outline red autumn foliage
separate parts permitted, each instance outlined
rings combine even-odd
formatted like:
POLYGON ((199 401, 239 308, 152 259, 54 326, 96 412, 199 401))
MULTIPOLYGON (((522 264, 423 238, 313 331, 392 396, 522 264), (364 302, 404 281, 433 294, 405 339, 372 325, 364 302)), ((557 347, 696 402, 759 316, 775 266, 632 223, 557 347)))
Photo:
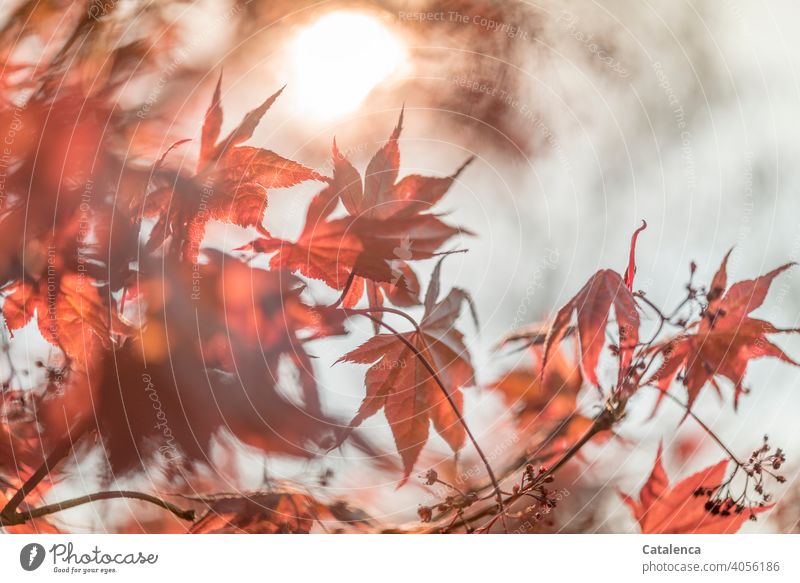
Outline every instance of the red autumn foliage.
POLYGON ((696 473, 671 486, 662 464, 662 452, 660 446, 654 466, 647 481, 642 488, 637 501, 626 495, 622 495, 623 500, 630 508, 643 534, 708 534, 736 532, 747 519, 767 510, 766 506, 747 508, 730 497, 708 501, 723 485, 729 460, 724 460, 696 473))
POLYGON ((431 258, 450 238, 467 231, 448 225, 429 211, 447 192, 469 161, 451 176, 444 178, 409 175, 397 181, 400 169, 400 154, 398 142, 402 129, 403 113, 387 143, 373 156, 367 167, 364 179, 339 150, 334 140, 333 149, 334 172, 328 186, 310 205, 304 229, 299 240, 294 243, 259 238, 250 247, 259 251, 278 250, 271 262, 271 267, 295 270, 308 277, 320 279, 335 289, 345 289, 342 304, 348 308, 356 306, 366 292, 369 308, 382 308, 386 296, 397 306, 407 307, 419 304, 420 283, 407 261, 431 258), (347 214, 344 218, 330 219, 340 200, 347 214))
POLYGON ((367 394, 349 427, 354 428, 383 408, 391 428, 397 449, 403 459, 404 473, 403 482, 408 479, 427 440, 430 423, 455 452, 464 445, 466 435, 462 424, 463 402, 461 388, 472 384, 474 373, 461 333, 454 327, 463 303, 471 301, 464 290, 454 289, 439 302, 441 259, 435 268, 425 299, 425 312, 417 328, 411 332, 383 334, 375 336, 359 347, 341 357, 340 361, 372 365, 365 375, 367 394))
MULTIPOLYGON (((439 205, 463 176, 471 159, 448 176, 403 175, 400 158, 404 112, 387 140, 370 159, 362 175, 333 142, 332 177, 256 143, 256 129, 283 92, 277 90, 223 135, 223 75, 212 90, 195 145, 128 92, 131 79, 146 83, 176 35, 155 5, 147 10, 133 33, 112 2, 98 25, 92 10, 60 15, 57 2, 24 1, 0 31, 0 45, 6 64, 0 79, 0 132, 14 139, 3 155, 0 195, 0 284, 7 375, 0 400, 0 527, 12 532, 53 532, 68 527, 57 522, 59 511, 101 500, 127 498, 169 515, 170 520, 119 521, 118 530, 209 532, 525 532, 548 529, 564 507, 570 464, 587 461, 591 446, 620 438, 626 415, 651 389, 682 408, 725 451, 725 460, 670 487, 659 457, 638 501, 625 498, 643 532, 732 532, 770 507, 770 487, 783 481, 784 452, 765 443, 743 462, 693 412, 704 387, 732 383, 734 408, 741 403, 747 364, 762 356, 797 364, 772 341, 774 333, 796 333, 751 315, 764 304, 773 281, 789 266, 728 286, 727 255, 709 288, 688 284, 686 299, 669 315, 635 287, 635 245, 647 223, 633 233, 625 273, 601 268, 552 319, 510 334, 499 353, 521 342, 534 361, 503 374, 482 395, 506 411, 490 420, 497 433, 514 433, 507 448, 487 452, 488 437, 470 429, 477 412, 464 404, 464 389, 481 392, 481 382, 458 322, 465 305, 478 322, 469 292, 443 283, 442 268, 459 234, 473 234, 448 222, 439 205), (328 455, 352 446, 371 459, 370 467, 401 486, 434 488, 414 523, 382 524, 362 509, 373 501, 331 495, 328 455), (317 379, 333 337, 353 344, 339 360, 366 366, 361 405, 347 422, 324 407, 333 395, 317 379), (308 206, 301 232, 294 238, 273 237, 264 224, 273 217, 270 199, 303 182, 321 186, 308 206), (320 478, 279 483, 265 476, 263 489, 199 495, 245 481, 239 465, 255 458, 321 468, 320 478), (58 490, 92 454, 102 467, 89 494, 57 502, 58 490), (364 437, 363 421, 381 412, 387 420, 397 454, 364 437), (246 231, 252 242, 237 249, 224 248, 209 236, 212 222, 246 231), (21 357, 11 349, 34 336, 50 350, 46 358, 21 357), (108 489, 120 478, 147 478, 155 493, 108 489), (26 62, 16 44, 26 38, 46 46, 35 66, 26 62), (358 346, 350 319, 367 318, 376 333, 358 346), (446 444, 448 474, 430 467, 438 437, 446 444), (656 334, 645 336, 643 323, 655 314, 656 334), (670 390, 680 383, 689 394, 686 404, 670 390), (438 258, 427 283, 417 273, 438 258), (333 298, 323 302, 316 295, 325 285, 333 298), (590 408, 579 402, 588 393, 596 400, 590 408)), ((362 467, 347 478, 362 481, 362 467)))
POLYGON ((224 139, 219 139, 223 117, 220 99, 222 76, 220 77, 203 126, 197 171, 194 176, 175 175, 163 176, 161 168, 168 151, 153 168, 154 181, 166 183, 149 192, 139 204, 142 217, 156 219, 146 246, 146 250, 155 250, 169 238, 189 260, 196 261, 205 233, 207 223, 212 219, 245 227, 261 226, 267 205, 269 190, 290 187, 307 180, 321 180, 321 176, 303 165, 285 158, 269 150, 239 145, 250 139, 263 116, 282 91, 277 92, 245 116, 239 125, 224 139))
POLYGON ((739 399, 744 392, 743 381, 748 363, 753 359, 763 357, 774 357, 792 364, 798 364, 768 339, 768 334, 795 331, 779 329, 769 322, 751 317, 750 313, 762 305, 774 279, 793 265, 787 264, 753 280, 740 281, 727 289, 727 265, 730 251, 725 257, 710 286, 707 295, 708 304, 703 314, 703 318, 688 329, 688 333, 672 339, 668 343, 654 346, 652 352, 665 354, 663 364, 651 379, 662 389, 668 388, 677 374, 683 370, 683 383, 686 388, 690 407, 704 386, 710 384, 721 394, 716 377, 723 377, 732 383, 734 388, 734 406, 738 405, 739 399))

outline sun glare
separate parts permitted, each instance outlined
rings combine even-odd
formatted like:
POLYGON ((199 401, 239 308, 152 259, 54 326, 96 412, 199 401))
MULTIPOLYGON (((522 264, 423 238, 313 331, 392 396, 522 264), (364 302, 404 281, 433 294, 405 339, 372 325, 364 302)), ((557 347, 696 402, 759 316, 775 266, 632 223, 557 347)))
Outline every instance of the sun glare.
POLYGON ((324 16, 301 31, 293 41, 291 46, 292 64, 294 72, 298 108, 303 112, 319 118, 333 118, 355 111, 374 88, 398 69, 405 59, 405 50, 400 40, 377 19, 366 14, 355 12, 335 12, 324 16))

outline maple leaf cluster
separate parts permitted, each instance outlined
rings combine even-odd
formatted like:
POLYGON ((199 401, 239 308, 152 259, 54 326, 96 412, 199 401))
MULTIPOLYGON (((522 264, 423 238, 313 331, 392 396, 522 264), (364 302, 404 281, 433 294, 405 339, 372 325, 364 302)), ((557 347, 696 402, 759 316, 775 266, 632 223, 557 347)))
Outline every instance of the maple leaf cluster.
MULTIPOLYGON (((522 343, 523 349, 532 351, 534 366, 511 370, 492 385, 511 408, 519 431, 535 435, 537 430, 545 431, 545 438, 538 437, 533 453, 542 461, 558 468, 590 442, 618 437, 612 430, 621 422, 632 399, 649 387, 657 391, 654 416, 666 398, 684 409, 684 418, 692 416, 724 450, 728 458, 670 488, 662 463, 661 449, 638 503, 628 496, 623 496, 644 533, 736 532, 747 518, 752 519, 769 508, 772 495, 766 491, 767 481, 782 484, 786 479, 777 472, 786 459, 780 447, 773 452, 766 442, 745 461, 740 461, 692 410, 703 388, 711 386, 722 399, 721 378, 733 385, 733 410, 747 391, 743 380, 750 360, 769 356, 796 365, 770 338, 771 334, 796 333, 750 315, 764 303, 773 280, 792 265, 784 265, 760 277, 728 286, 727 267, 729 251, 708 287, 697 287, 690 281, 685 299, 667 316, 641 292, 634 292, 635 244, 646 223, 632 235, 629 263, 624 276, 611 269, 598 270, 543 330, 539 325, 510 334, 504 343, 522 343), (602 411, 590 420, 576 404, 576 397, 586 384, 603 398, 602 411), (640 328, 645 314, 657 320, 656 333, 643 342, 640 328), (604 358, 616 363, 615 380, 597 374, 604 358), (685 403, 669 389, 681 383, 688 397, 685 403), (572 350, 562 342, 566 336, 576 336, 572 350), (744 485, 734 478, 745 475, 744 485)), ((521 497, 519 485, 509 499, 512 503, 521 497)), ((538 479, 530 482, 540 488, 545 481, 538 479)), ((541 472, 548 478, 553 471, 541 472)))
MULTIPOLYGON (((218 80, 202 125, 196 166, 189 172, 174 160, 192 141, 181 138, 150 161, 130 155, 142 117, 125 105, 120 93, 129 58, 148 48, 143 38, 111 51, 108 68, 86 85, 98 55, 90 49, 118 31, 112 5, 98 28, 84 15, 75 18, 73 36, 40 72, 23 65, 5 72, 20 77, 4 85, 0 126, 15 141, 4 159, 0 272, 3 321, 12 341, 33 322, 52 354, 35 365, 43 370, 41 387, 29 393, 10 386, 3 393, 2 467, 15 479, 4 483, 12 494, 26 479, 35 481, 3 505, 3 523, 25 522, 24 513, 57 475, 36 476, 48 453, 74 447, 76 454, 100 446, 108 470, 104 481, 126 473, 159 468, 169 480, 184 479, 212 462, 214 448, 224 444, 254 447, 267 454, 310 458, 329 448, 339 422, 324 414, 307 342, 345 333, 344 319, 366 293, 369 308, 381 308, 386 300, 403 307, 422 305, 420 284, 410 262, 434 257, 460 231, 432 211, 462 170, 447 178, 399 175, 399 138, 403 120, 368 165, 363 179, 334 143, 334 176, 326 177, 271 150, 246 144, 282 91, 275 92, 223 135, 222 74, 218 80), (313 180, 326 185, 310 206, 306 226, 296 242, 278 241, 264 227, 269 197, 279 190, 313 180), (212 220, 259 232, 248 253, 217 252, 207 247, 206 229, 212 220), (343 294, 340 308, 309 304, 304 281, 291 273, 320 279, 343 294), (251 266, 250 259, 273 252, 269 271, 251 266), (298 400, 284 395, 287 367, 291 369, 298 400), (63 65, 72 50, 73 62, 63 65)), ((410 343, 450 366, 451 397, 414 384, 419 362, 399 347, 402 335, 389 335, 399 370, 412 376, 385 386, 367 399, 388 401, 407 477, 426 441, 429 418, 456 450, 464 444, 464 432, 448 399, 461 409, 460 387, 472 381, 472 370, 460 334, 450 328, 468 294, 458 289, 437 303, 437 285, 428 290, 425 321, 410 343), (422 404, 436 406, 430 418, 422 404)), ((18 18, 37 16, 45 24, 53 16, 31 3, 22 4, 18 18)), ((276 498, 277 507, 302 498, 290 493, 276 498)), ((350 425, 354 426, 374 406, 365 406, 350 425)), ((9 43, 6 52, 13 61, 14 47, 9 43)), ((18 34, 34 34, 23 26, 18 34)))

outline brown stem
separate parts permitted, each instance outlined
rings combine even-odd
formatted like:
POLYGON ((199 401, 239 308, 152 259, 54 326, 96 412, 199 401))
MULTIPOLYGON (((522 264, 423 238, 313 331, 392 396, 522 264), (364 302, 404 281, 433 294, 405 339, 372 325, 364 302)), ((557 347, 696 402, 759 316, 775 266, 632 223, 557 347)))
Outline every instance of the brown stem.
POLYGON ((0 526, 11 526, 21 524, 34 519, 59 512, 85 504, 103 500, 125 498, 145 501, 170 511, 176 516, 187 521, 193 521, 195 516, 194 510, 184 510, 166 501, 151 495, 134 491, 104 491, 47 505, 21 512, 15 513, 13 517, 0 516, 0 526))
POLYGON ((559 460, 536 478, 536 484, 540 484, 548 477, 552 475, 562 467, 573 457, 596 435, 602 431, 609 429, 611 425, 609 420, 604 413, 597 417, 592 425, 577 442, 570 447, 559 459, 559 460))
POLYGON ((648 342, 644 343, 645 347, 651 345, 660 335, 665 323, 668 322, 667 318, 657 306, 646 297, 642 292, 633 295, 641 300, 653 310, 659 318, 659 325, 656 331, 648 342))
MULTIPOLYGON (((393 327, 370 313, 371 310, 347 310, 347 312, 360 314, 383 326, 393 334, 414 353, 415 357, 421 362, 443 393, 479 456, 486 469, 496 493, 496 498, 501 512, 504 512, 504 503, 499 483, 489 461, 462 415, 449 392, 440 379, 436 371, 419 349, 403 335, 393 327)), ((400 311, 389 308, 382 308, 381 311, 401 314, 413 323, 418 333, 420 331, 419 325, 409 316, 400 311)))
POLYGON ((556 438, 560 436, 577 414, 574 412, 559 421, 555 428, 548 434, 544 438, 536 447, 533 451, 525 455, 520 456, 516 460, 508 469, 505 477, 515 473, 528 464, 549 457, 546 455, 540 455, 554 442, 556 438))
POLYGON ((705 432, 723 449, 733 462, 740 466, 744 465, 723 441, 716 434, 712 429, 695 414, 691 410, 688 405, 673 395, 667 390, 651 385, 645 385, 656 390, 673 401, 685 410, 687 416, 691 416, 705 432))
MULTIPOLYGON (((538 485, 569 461, 573 457, 596 435, 612 426, 615 419, 615 413, 610 409, 606 409, 595 418, 593 424, 575 444, 566 451, 552 467, 536 477, 534 486, 538 485)), ((440 532, 450 532, 451 530, 467 526, 471 523, 491 515, 495 510, 491 507, 485 507, 452 523, 440 532)), ((509 506, 524 496, 524 492, 508 495, 503 501, 504 505, 509 506)), ((431 532, 438 529, 431 529, 431 532)))

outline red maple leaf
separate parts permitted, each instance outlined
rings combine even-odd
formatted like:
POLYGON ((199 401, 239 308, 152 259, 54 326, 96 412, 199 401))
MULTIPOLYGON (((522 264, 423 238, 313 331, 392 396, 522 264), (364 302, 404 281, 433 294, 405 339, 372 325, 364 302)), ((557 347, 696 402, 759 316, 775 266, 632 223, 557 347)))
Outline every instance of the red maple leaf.
POLYGON ((367 167, 364 179, 340 151, 334 140, 333 151, 334 172, 328 187, 315 198, 309 208, 304 228, 297 242, 258 239, 246 247, 256 251, 279 251, 271 261, 272 268, 283 267, 323 281, 334 289, 348 289, 342 300, 345 307, 355 307, 366 292, 370 308, 381 308, 386 296, 397 306, 419 305, 419 281, 407 261, 430 258, 452 237, 467 231, 450 226, 429 211, 447 192, 469 161, 449 177, 410 175, 398 180, 400 157, 398 143, 403 117, 402 112, 398 123, 386 144, 374 155, 367 167), (340 199, 347 213, 345 218, 330 219, 340 199))
POLYGON ((636 246, 640 233, 647 228, 647 223, 644 219, 641 226, 635 230, 631 238, 629 256, 628 265, 624 274, 624 278, 627 288, 632 291, 636 271, 635 256, 636 246))
POLYGON ((358 172, 339 150, 335 141, 333 146, 334 174, 332 185, 335 195, 341 199, 349 215, 368 233, 380 233, 395 235, 384 238, 385 244, 378 247, 368 246, 365 251, 374 256, 381 256, 390 265, 389 278, 375 274, 359 264, 354 266, 354 277, 343 303, 347 307, 355 307, 366 291, 370 308, 382 307, 384 296, 388 296, 395 305, 408 306, 418 304, 419 282, 406 261, 429 257, 459 231, 445 224, 437 217, 428 213, 443 197, 471 159, 466 161, 452 176, 440 177, 409 175, 398 181, 400 158, 398 140, 402 130, 403 114, 401 113, 398 123, 386 144, 374 155, 367 167, 363 183, 358 172))
POLYGON ((638 343, 639 317, 634 297, 619 274, 611 269, 606 269, 596 272, 578 293, 565 305, 558 312, 548 332, 544 345, 544 352, 542 369, 546 367, 554 346, 561 340, 571 322, 573 312, 577 314, 577 327, 581 352, 581 359, 585 377, 594 385, 599 385, 596 370, 601 351, 606 342, 606 331, 610 308, 614 307, 620 339, 620 375, 624 375, 631 361, 633 347, 638 343))
MULTIPOLYGON (((152 191, 141 202, 141 217, 157 219, 147 244, 147 250, 158 249, 169 236, 177 236, 181 250, 188 259, 195 260, 204 237, 207 223, 212 219, 245 227, 256 227, 261 229, 270 189, 289 187, 308 180, 324 180, 319 174, 299 163, 287 159, 269 150, 239 145, 251 138, 262 117, 280 94, 281 89, 245 116, 239 125, 224 139, 219 140, 223 114, 220 103, 221 75, 203 125, 197 173, 194 177, 172 176, 169 183, 152 191)), ((154 175, 160 177, 163 158, 154 167, 154 175)))
POLYGON ((716 377, 722 377, 734 384, 734 406, 738 405, 739 397, 745 392, 743 381, 748 363, 753 359, 763 357, 774 357, 792 364, 798 364, 769 340, 768 335, 780 332, 793 332, 797 330, 783 330, 766 321, 750 317, 750 313, 762 305, 774 279, 793 264, 784 265, 756 279, 737 282, 726 291, 728 252, 714 277, 707 295, 708 303, 699 322, 692 326, 694 334, 685 334, 664 344, 653 346, 651 353, 660 352, 664 355, 663 363, 650 380, 663 391, 667 390, 678 373, 682 371, 683 383, 687 390, 689 408, 693 404, 703 387, 710 382, 721 393, 716 377))
POLYGON ((698 489, 718 488, 723 482, 728 464, 726 459, 690 476, 670 488, 669 480, 662 464, 662 451, 660 446, 654 466, 647 481, 640 491, 638 502, 628 495, 620 494, 624 501, 628 505, 639 524, 642 534, 712 534, 735 533, 749 517, 769 509, 769 507, 757 507, 750 509, 736 508, 735 504, 726 505, 724 510, 716 512, 706 509, 707 499, 697 495, 698 489))

